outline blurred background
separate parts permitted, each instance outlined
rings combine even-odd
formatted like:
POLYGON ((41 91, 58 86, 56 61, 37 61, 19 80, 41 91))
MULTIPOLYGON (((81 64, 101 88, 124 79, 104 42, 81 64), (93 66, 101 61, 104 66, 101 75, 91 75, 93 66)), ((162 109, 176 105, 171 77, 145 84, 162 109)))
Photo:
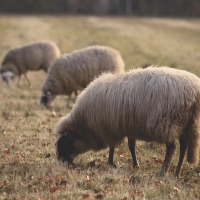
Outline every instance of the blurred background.
POLYGON ((200 16, 200 0, 14 0, 0 0, 0 12, 3 13, 46 13, 50 14, 52 13, 56 14, 60 13, 77 14, 87 14, 110 15, 122 15, 155 16, 200 16))

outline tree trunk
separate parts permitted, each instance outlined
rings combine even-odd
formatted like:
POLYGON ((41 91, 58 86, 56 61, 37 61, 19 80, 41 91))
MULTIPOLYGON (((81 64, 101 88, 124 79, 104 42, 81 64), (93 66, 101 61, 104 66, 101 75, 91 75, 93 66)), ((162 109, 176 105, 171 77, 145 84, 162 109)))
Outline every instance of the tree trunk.
POLYGON ((126 0, 126 15, 131 15, 132 13, 132 0, 126 0))

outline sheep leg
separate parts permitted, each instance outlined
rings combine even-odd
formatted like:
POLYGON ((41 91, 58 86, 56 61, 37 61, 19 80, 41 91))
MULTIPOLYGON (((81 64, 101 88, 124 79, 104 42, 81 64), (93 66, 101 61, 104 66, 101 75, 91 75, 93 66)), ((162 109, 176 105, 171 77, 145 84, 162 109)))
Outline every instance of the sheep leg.
POLYGON ((164 162, 162 166, 162 168, 160 172, 160 176, 163 176, 168 172, 171 160, 175 150, 176 146, 174 142, 172 143, 166 144, 166 153, 164 162))
POLYGON ((131 138, 128 138, 128 143, 129 149, 131 153, 133 162, 133 167, 135 167, 139 168, 139 163, 138 163, 135 149, 136 144, 136 140, 131 138))
POLYGON ((74 91, 76 98, 78 95, 78 91, 74 91))
POLYGON ((27 82, 28 82, 28 83, 29 88, 31 84, 25 72, 24 75, 24 76, 27 82))
POLYGON ((69 108, 70 107, 69 103, 70 105, 71 97, 71 93, 68 98, 66 107, 69 108))
POLYGON ((180 147, 180 152, 179 161, 176 169, 176 173, 175 174, 177 178, 179 178, 181 169, 182 167, 183 162, 187 149, 187 144, 185 140, 185 136, 186 135, 182 134, 179 139, 180 147))
POLYGON ((18 76, 17 87, 20 87, 20 82, 21 76, 18 76))
POLYGON ((113 157, 115 148, 113 147, 109 147, 109 155, 108 162, 107 160, 108 165, 115 167, 117 166, 113 163, 113 157))

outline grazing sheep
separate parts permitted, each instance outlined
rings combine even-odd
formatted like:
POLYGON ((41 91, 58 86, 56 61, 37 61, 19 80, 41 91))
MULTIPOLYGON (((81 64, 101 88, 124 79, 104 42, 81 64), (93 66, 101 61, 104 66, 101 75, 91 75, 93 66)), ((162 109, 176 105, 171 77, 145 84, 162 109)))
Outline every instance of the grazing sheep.
POLYGON ((14 48, 9 51, 8 52, 3 59, 1 66, 0 72, 1 72, 2 79, 9 85, 10 81, 16 76, 18 76, 18 80, 17 84, 19 87, 20 79, 22 73, 30 86, 30 82, 26 75, 26 71, 32 70, 33 71, 43 69, 46 73, 48 69, 53 63, 60 55, 60 51, 56 44, 54 42, 48 41, 42 41, 40 42, 36 42, 28 44, 15 48, 14 48))
POLYGON ((94 77, 99 75, 103 72, 124 72, 124 63, 120 54, 118 51, 112 48, 104 46, 94 46, 90 47, 75 51, 69 54, 65 54, 58 59, 56 61, 50 69, 47 77, 42 87, 42 93, 40 99, 41 104, 43 104, 48 107, 55 97, 60 94, 63 95, 69 95, 69 100, 68 98, 67 106, 69 106, 70 97, 72 93, 78 91, 76 90, 81 90, 87 86, 94 78, 94 77))
POLYGON ((177 178, 180 173, 184 157, 187 150, 187 162, 197 165, 199 158, 200 136, 199 132, 200 118, 200 79, 193 74, 186 71, 164 67, 157 68, 155 67, 149 67, 145 69, 136 69, 124 74, 117 74, 107 73, 94 80, 78 97, 76 102, 71 112, 59 122, 55 129, 58 136, 56 143, 57 153, 58 159, 64 162, 71 163, 76 156, 89 150, 97 151, 107 147, 110 148, 108 163, 113 165, 113 156, 115 146, 122 141, 124 137, 128 137, 128 143, 133 161, 133 166, 138 166, 138 163, 135 152, 135 143, 136 139, 150 142, 153 141, 166 144, 166 156, 160 174, 163 175, 168 172, 171 160, 175 150, 175 141, 179 138, 180 148, 180 153, 179 162, 176 171, 177 178))

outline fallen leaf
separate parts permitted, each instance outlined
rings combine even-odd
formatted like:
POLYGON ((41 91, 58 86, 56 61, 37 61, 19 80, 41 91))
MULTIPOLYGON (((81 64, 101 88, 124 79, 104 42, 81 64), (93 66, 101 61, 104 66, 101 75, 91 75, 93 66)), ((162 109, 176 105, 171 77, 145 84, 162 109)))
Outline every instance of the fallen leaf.
POLYGON ((52 129, 50 127, 48 130, 49 133, 52 133, 52 129))
POLYGON ((41 196, 37 199, 40 200, 47 200, 45 197, 41 196))
POLYGON ((119 157, 123 158, 128 159, 128 157, 126 153, 127 152, 121 151, 120 151, 117 153, 119 157))
POLYGON ((97 194, 95 198, 96 199, 103 199, 103 195, 101 194, 97 194))
POLYGON ((127 168, 128 173, 129 172, 132 172, 133 171, 133 167, 129 165, 127 168))
POLYGON ((73 177, 71 173, 67 173, 66 176, 67 179, 72 179, 73 177))
POLYGON ((20 152, 16 152, 16 155, 18 155, 22 157, 23 158, 25 158, 25 155, 20 152))
POLYGON ((5 180, 3 182, 3 186, 6 186, 4 187, 8 186, 9 182, 5 180))
POLYGON ((87 180, 90 181, 90 176, 87 176, 87 180))
POLYGON ((52 114, 55 118, 57 115, 58 114, 54 111, 52 111, 52 114))
POLYGON ((90 180, 91 181, 87 181, 84 183, 88 186, 92 186, 93 184, 94 183, 90 180))
POLYGON ((63 179, 62 179, 60 175, 56 175, 55 179, 56 183, 61 183, 63 179))
POLYGON ((173 190, 174 191, 178 193, 180 193, 180 189, 176 187, 174 187, 173 190))
POLYGON ((8 149, 4 149, 4 154, 9 155, 10 154, 10 150, 8 149))
POLYGON ((101 190, 99 189, 94 189, 94 193, 96 193, 96 194, 101 192, 101 190))
POLYGON ((57 191, 58 189, 59 188, 55 185, 52 185, 50 188, 50 192, 53 193, 57 191))
POLYGON ((92 200, 92 198, 90 197, 88 197, 83 200, 92 200))
POLYGON ((85 199, 89 197, 89 194, 82 194, 82 198, 85 199))
POLYGON ((47 177, 45 181, 45 183, 49 184, 51 181, 51 179, 47 177))
POLYGON ((155 164, 162 164, 164 162, 162 160, 155 157, 153 157, 152 160, 155 164))
POLYGON ((54 169, 51 165, 49 168, 49 172, 51 172, 51 174, 54 170, 54 169))

